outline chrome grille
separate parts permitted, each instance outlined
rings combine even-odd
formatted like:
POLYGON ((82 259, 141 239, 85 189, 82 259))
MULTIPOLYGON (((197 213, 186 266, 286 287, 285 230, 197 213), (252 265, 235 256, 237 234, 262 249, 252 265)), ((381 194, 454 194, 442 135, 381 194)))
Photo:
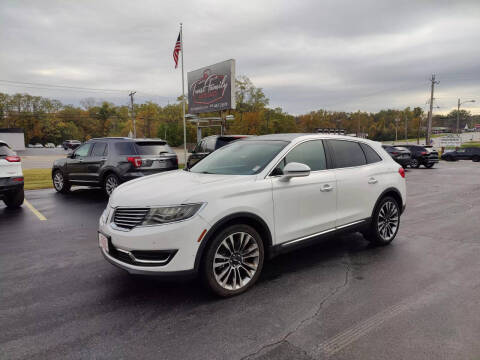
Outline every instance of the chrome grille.
POLYGON ((131 229, 141 224, 144 220, 149 211, 149 208, 117 208, 114 213, 113 222, 116 226, 127 229, 131 229))

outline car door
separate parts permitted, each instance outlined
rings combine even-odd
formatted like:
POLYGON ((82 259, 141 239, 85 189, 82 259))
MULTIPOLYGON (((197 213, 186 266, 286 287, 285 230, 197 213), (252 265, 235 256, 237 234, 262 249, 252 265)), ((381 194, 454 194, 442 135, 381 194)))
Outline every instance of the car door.
POLYGON ((85 180, 98 183, 100 179, 100 170, 104 163, 106 162, 108 153, 108 144, 105 142, 95 142, 91 151, 89 155, 84 159, 84 163, 87 167, 87 175, 85 180))
POLYGON ((362 221, 370 216, 375 202, 380 194, 381 184, 383 181, 383 177, 380 166, 381 160, 380 156, 376 155, 379 159, 376 163, 368 164, 365 152, 362 148, 359 142, 347 140, 327 140, 328 149, 332 154, 334 162, 334 170, 337 183, 337 217, 336 226, 341 228, 362 221))
POLYGON ((300 241, 311 236, 334 229, 336 218, 336 183, 334 171, 327 169, 325 152, 322 140, 309 140, 294 147, 278 164, 272 173, 271 179, 273 196, 276 240, 276 244, 300 241), (285 165, 290 162, 297 162, 305 164, 311 168, 310 176, 292 178, 286 181, 280 175, 285 165))
POLYGON ((71 158, 67 159, 67 169, 68 175, 70 180, 77 182, 86 182, 88 177, 87 165, 85 161, 89 154, 93 143, 87 143, 76 149, 76 151, 72 154, 71 158))

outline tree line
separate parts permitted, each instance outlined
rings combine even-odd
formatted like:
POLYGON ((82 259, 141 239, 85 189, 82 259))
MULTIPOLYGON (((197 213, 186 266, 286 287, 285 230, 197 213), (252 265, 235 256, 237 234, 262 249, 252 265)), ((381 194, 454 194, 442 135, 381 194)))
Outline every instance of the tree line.
MULTIPOLYGON (((408 139, 425 136, 426 114, 422 108, 388 109, 374 113, 361 111, 352 112, 330 111, 322 109, 296 116, 289 114, 278 107, 274 108, 269 107, 269 100, 262 89, 255 86, 248 77, 242 76, 236 80, 236 108, 227 113, 234 116, 234 120, 227 123, 227 134, 253 134, 258 135, 271 133, 314 132, 318 129, 344 129, 347 133, 358 134, 368 134, 369 139, 385 141, 404 138, 406 127, 408 139)), ((0 127, 24 129, 26 143, 44 143, 51 142, 58 144, 67 139, 76 139, 84 141, 94 137, 115 136, 128 136, 133 129, 130 106, 124 105, 116 105, 106 101, 98 103, 94 98, 88 98, 81 101, 79 106, 63 104, 57 100, 26 94, 10 94, 0 93, 0 127)), ((180 146, 183 142, 182 100, 180 96, 175 103, 164 106, 151 102, 134 105, 137 137, 157 137, 165 139, 173 146, 180 146)), ((454 129, 456 124, 456 110, 445 116, 437 115, 433 117, 433 126, 440 126, 454 129)), ((480 121, 479 116, 472 116, 467 110, 460 110, 461 128, 468 122, 470 128, 480 121)), ((187 143, 196 143, 196 129, 194 124, 187 123, 187 143)), ((217 134, 220 130, 213 128, 203 130, 203 135, 217 134)), ((218 112, 201 116, 219 116, 218 112)))

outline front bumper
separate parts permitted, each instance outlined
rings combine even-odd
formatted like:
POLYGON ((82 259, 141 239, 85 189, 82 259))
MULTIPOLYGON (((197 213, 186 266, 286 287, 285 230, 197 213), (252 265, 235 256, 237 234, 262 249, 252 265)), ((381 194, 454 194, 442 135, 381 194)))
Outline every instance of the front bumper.
POLYGON ((137 227, 129 231, 124 231, 112 227, 109 218, 106 224, 100 225, 99 232, 110 238, 108 252, 101 248, 102 255, 112 264, 133 274, 143 274, 173 276, 180 275, 189 275, 195 273, 195 259, 200 246, 199 237, 211 226, 198 214, 188 220, 164 225, 137 227), (151 261, 144 257, 138 262, 132 254, 145 254, 150 252, 169 254, 167 261, 151 261))

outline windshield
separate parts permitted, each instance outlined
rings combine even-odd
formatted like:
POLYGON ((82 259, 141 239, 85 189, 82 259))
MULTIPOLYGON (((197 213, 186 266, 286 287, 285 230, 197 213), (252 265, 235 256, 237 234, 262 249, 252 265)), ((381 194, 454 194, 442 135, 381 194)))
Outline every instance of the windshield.
POLYGON ((190 172, 198 173, 217 174, 240 175, 253 175, 261 172, 288 143, 285 141, 236 141, 215 151, 191 168, 190 172))

